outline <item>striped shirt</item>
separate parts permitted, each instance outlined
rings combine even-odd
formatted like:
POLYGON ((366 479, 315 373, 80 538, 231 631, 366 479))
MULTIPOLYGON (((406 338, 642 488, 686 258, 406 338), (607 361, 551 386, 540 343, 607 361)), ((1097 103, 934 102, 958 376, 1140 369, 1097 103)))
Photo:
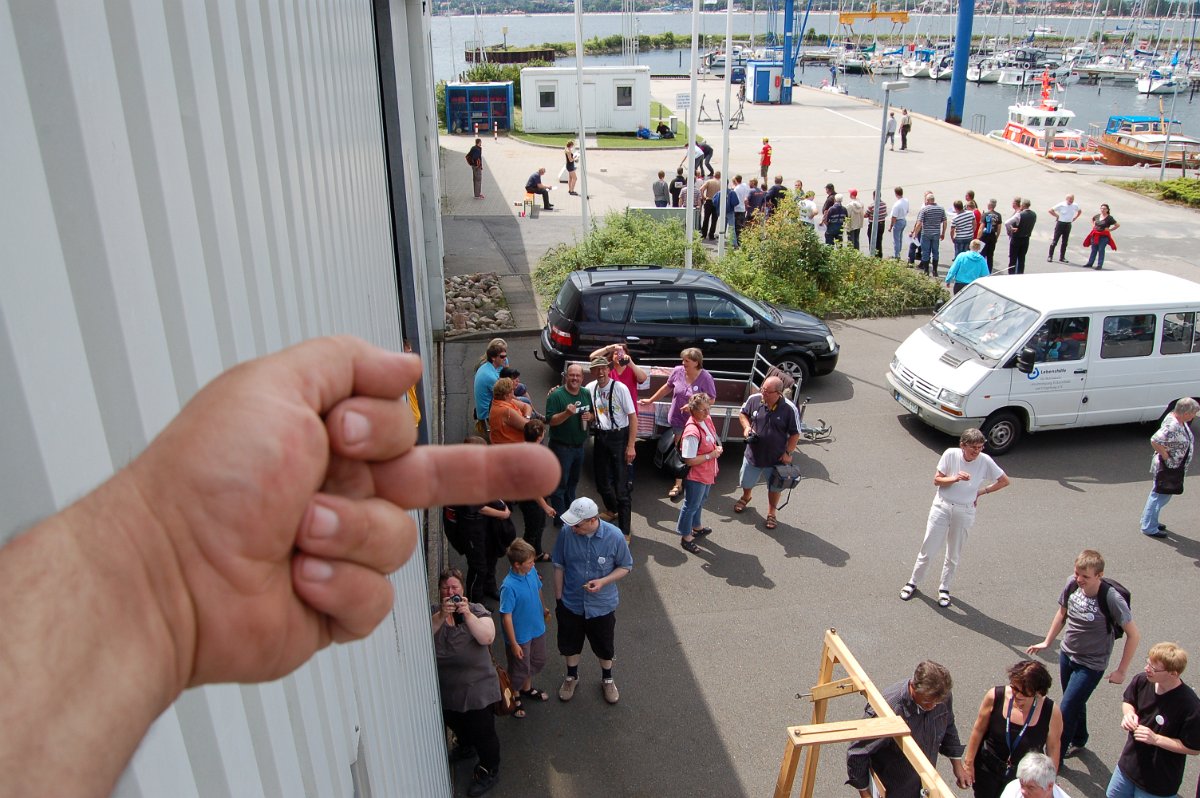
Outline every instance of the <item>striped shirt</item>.
POLYGON ((973 238, 976 220, 973 210, 965 210, 954 216, 951 222, 952 233, 951 235, 952 239, 958 239, 973 238))
POLYGON ((936 204, 924 205, 917 215, 917 221, 921 226, 921 230, 920 235, 926 237, 934 237, 940 235, 941 231, 941 226, 946 219, 946 212, 942 207, 936 204))

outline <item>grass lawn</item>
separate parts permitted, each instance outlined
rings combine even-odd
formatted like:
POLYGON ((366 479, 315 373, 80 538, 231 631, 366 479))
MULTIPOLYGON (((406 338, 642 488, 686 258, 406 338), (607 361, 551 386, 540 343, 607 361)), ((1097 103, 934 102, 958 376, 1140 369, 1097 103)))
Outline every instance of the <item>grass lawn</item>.
MULTIPOLYGON (((680 118, 675 139, 639 139, 633 134, 600 134, 595 136, 600 149, 657 150, 681 148, 685 146, 688 134, 686 125, 680 118)), ((577 139, 576 133, 554 134, 526 133, 522 131, 522 118, 520 109, 514 109, 514 130, 509 134, 512 138, 534 144, 559 148, 564 147, 568 141, 577 139)), ((650 127, 656 127, 659 119, 665 120, 674 113, 671 109, 656 101, 652 101, 650 111, 650 127)), ((697 136, 701 142, 704 138, 697 136)))
POLYGON ((1161 182, 1151 179, 1129 180, 1108 178, 1102 181, 1110 185, 1137 193, 1159 201, 1200 209, 1200 179, 1194 177, 1188 178, 1180 177, 1161 182))

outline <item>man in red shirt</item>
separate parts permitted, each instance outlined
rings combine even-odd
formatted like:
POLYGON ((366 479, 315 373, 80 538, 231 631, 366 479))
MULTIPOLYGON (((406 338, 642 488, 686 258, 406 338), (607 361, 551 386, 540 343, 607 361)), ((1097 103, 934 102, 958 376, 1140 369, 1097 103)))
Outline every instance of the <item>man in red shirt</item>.
POLYGON ((760 151, 760 156, 761 180, 766 181, 768 177, 769 168, 771 164, 772 147, 769 143, 769 139, 765 137, 762 140, 762 147, 760 151))

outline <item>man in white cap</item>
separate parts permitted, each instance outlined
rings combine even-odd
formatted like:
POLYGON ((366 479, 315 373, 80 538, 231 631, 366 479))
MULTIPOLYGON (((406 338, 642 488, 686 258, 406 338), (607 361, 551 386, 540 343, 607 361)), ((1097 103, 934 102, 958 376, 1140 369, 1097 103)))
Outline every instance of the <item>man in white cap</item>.
POLYGON ((573 698, 578 682, 578 667, 585 638, 589 642, 602 667, 602 694, 609 704, 617 703, 619 694, 612 676, 615 630, 615 613, 619 600, 616 582, 632 570, 633 562, 629 547, 618 527, 600 519, 598 506, 591 498, 579 497, 560 516, 563 523, 553 553, 558 651, 566 660, 567 675, 559 690, 559 699, 565 702, 573 698))

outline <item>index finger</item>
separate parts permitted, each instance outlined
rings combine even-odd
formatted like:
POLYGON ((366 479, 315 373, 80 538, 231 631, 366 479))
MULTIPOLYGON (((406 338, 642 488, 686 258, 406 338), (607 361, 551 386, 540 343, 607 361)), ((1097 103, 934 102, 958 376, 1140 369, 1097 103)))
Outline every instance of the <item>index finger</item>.
POLYGON ((517 443, 491 446, 461 445, 417 446, 398 458, 370 465, 378 496, 406 508, 422 508, 443 505, 482 504, 498 498, 517 500, 540 498, 550 494, 558 485, 560 470, 557 457, 544 446, 530 443, 517 443))
POLYGON ((319 414, 325 414, 340 401, 351 396, 364 396, 386 399, 397 399, 420 379, 423 369, 419 356, 392 352, 353 336, 344 335, 309 340, 262 359, 261 367, 280 370, 284 381, 293 385, 309 407, 319 414))

